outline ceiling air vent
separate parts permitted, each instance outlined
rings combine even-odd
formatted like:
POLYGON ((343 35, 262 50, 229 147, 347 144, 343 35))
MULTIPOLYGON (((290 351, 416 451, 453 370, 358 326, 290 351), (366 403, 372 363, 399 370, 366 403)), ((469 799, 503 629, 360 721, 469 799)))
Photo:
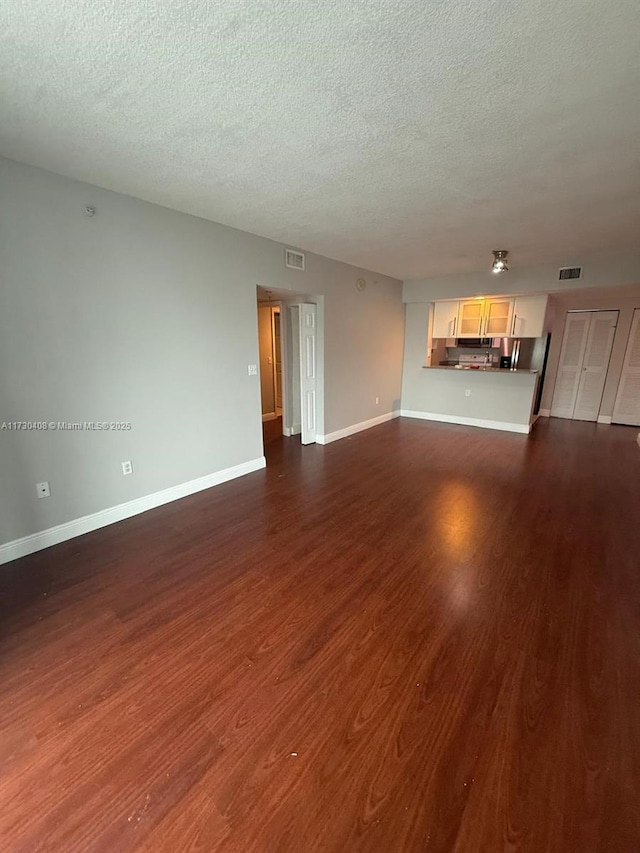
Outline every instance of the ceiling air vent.
POLYGON ((563 280, 578 279, 582 277, 582 267, 565 267, 559 269, 558 280, 563 281, 563 280))
POLYGON ((305 267, 305 257, 302 253, 289 249, 285 249, 285 266, 297 270, 304 271, 305 267))

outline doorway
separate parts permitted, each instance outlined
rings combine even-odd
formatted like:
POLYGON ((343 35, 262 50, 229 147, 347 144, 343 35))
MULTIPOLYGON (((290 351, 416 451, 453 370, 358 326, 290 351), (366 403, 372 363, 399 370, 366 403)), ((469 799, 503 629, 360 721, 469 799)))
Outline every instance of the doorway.
POLYGON ((279 304, 272 305, 258 304, 259 356, 262 419, 265 422, 282 419, 283 411, 281 342, 281 308, 279 304))
POLYGON ((567 316, 550 416, 587 421, 597 421, 600 409, 618 318, 617 311, 582 311, 568 312, 567 316))
POLYGON ((323 298, 277 290, 270 290, 258 286, 258 331, 262 429, 264 445, 273 451, 275 441, 297 437, 296 444, 315 444, 318 434, 322 434, 323 418, 323 342, 322 338, 323 298))

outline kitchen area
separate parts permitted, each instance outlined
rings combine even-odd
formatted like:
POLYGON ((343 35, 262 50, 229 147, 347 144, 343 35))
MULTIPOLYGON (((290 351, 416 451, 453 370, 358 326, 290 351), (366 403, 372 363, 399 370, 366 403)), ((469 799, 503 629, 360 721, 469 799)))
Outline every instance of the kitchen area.
POLYGON ((412 333, 411 323, 426 322, 426 348, 422 351, 419 373, 406 371, 403 387, 402 415, 524 433, 529 433, 538 416, 550 340, 550 322, 547 294, 530 295, 477 296, 472 298, 439 300, 426 306, 427 316, 417 314, 418 306, 412 306, 413 312, 407 314, 407 334, 414 347, 418 336, 412 333))

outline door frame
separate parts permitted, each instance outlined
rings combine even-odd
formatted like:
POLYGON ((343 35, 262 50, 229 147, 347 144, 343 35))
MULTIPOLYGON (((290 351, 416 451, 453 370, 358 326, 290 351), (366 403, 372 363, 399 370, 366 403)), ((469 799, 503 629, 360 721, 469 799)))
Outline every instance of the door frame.
MULTIPOLYGON (((293 407, 289 392, 291 363, 296 363, 291 357, 293 343, 291 339, 289 327, 290 319, 290 309, 306 303, 316 304, 316 330, 317 334, 316 365, 317 372, 316 415, 317 430, 316 443, 320 443, 324 433, 324 377, 325 369, 324 346, 324 296, 297 292, 292 292, 263 285, 258 285, 256 308, 256 341, 258 341, 258 307, 271 306, 280 308, 280 320, 282 371, 282 434, 288 438, 301 433, 294 428, 299 425, 293 424, 293 407), (260 293, 268 291, 273 294, 272 298, 266 299, 260 293)), ((260 427, 262 435, 262 423, 261 402, 259 397, 258 413, 260 418, 260 427)), ((302 367, 298 353, 297 364, 300 371, 302 367)))
POLYGON ((262 378, 261 363, 260 340, 260 309, 277 307, 277 303, 272 300, 259 300, 257 306, 258 338, 258 373, 260 385, 261 419, 262 423, 273 420, 277 418, 277 409, 275 351, 273 311, 270 311, 269 320, 269 324, 271 340, 271 376, 273 391, 273 412, 262 413, 262 378))
POLYGON ((279 318, 280 336, 281 383, 280 393, 281 393, 283 421, 284 419, 284 375, 282 371, 283 366, 282 351, 282 306, 278 303, 273 306, 271 314, 271 329, 272 351, 272 365, 274 396, 274 406, 276 417, 278 412, 277 377, 277 363, 276 340, 275 328, 276 328, 275 318, 277 313, 279 318))

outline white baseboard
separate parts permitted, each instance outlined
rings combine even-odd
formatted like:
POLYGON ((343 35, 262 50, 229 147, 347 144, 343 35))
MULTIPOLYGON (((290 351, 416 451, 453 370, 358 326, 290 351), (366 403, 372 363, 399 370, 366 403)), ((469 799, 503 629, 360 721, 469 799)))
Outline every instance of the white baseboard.
POLYGON ((449 415, 408 410, 401 410, 400 416, 435 421, 505 431, 527 434, 531 431, 531 424, 520 424, 449 415))
POLYGON ((540 409, 538 413, 540 417, 550 417, 550 409, 540 409))
POLYGON ((297 424, 291 427, 283 427, 283 434, 290 437, 301 433, 301 424, 297 424))
POLYGON ((400 415, 400 411, 394 411, 379 416, 350 426, 325 435, 316 435, 316 443, 325 445, 337 440, 350 436, 364 430, 371 428, 395 418, 400 415))
POLYGON ((264 456, 170 488, 105 509, 87 516, 81 517, 46 530, 0 545, 0 565, 70 539, 136 515, 173 501, 256 471, 265 467, 266 461, 264 456))
POLYGON ((612 417, 610 416, 605 416, 599 415, 597 419, 597 423, 602 424, 611 424, 612 422, 612 417))

